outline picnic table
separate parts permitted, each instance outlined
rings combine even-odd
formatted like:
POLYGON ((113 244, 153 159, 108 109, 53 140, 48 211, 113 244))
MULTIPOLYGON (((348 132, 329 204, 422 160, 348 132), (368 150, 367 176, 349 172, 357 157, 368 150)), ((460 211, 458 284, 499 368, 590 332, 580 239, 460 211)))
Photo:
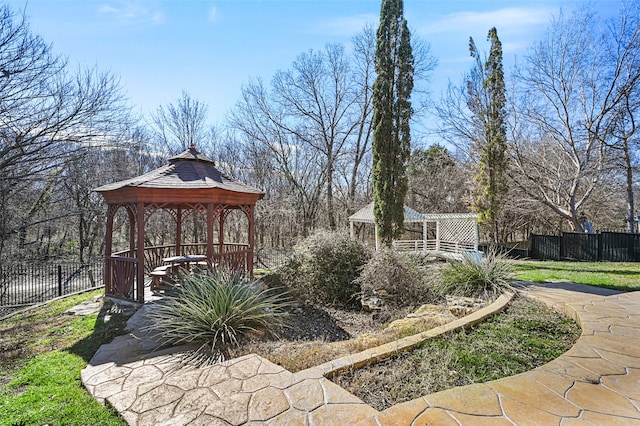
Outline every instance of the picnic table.
POLYGON ((190 270, 193 265, 206 265, 206 255, 182 255, 180 256, 175 256, 164 258, 162 259, 165 264, 157 267, 150 273, 152 279, 151 290, 159 288, 161 278, 162 279, 168 279, 180 269, 190 270))
POLYGON ((206 261, 206 255, 183 255, 181 256, 175 256, 171 257, 163 258, 163 262, 170 264, 172 269, 178 267, 190 268, 191 265, 206 261))

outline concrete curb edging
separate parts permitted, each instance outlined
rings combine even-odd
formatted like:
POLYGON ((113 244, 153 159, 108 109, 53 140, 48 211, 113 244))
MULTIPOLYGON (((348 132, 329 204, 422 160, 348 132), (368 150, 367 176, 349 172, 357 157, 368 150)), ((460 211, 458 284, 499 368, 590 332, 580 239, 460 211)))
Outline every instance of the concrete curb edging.
POLYGON ((438 327, 410 336, 353 354, 342 357, 296 373, 296 376, 315 378, 323 377, 330 378, 345 371, 362 367, 393 356, 399 353, 413 349, 418 345, 427 340, 453 331, 472 327, 485 319, 502 311, 509 305, 515 296, 515 292, 510 292, 502 295, 489 305, 473 313, 438 327))

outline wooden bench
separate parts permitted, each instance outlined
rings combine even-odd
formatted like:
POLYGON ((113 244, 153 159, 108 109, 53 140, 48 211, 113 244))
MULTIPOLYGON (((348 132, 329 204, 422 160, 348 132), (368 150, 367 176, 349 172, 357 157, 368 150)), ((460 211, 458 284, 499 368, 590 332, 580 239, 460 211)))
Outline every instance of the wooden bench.
POLYGON ((155 268, 150 274, 152 280, 151 285, 151 289, 154 290, 158 289, 160 285, 160 281, 165 277, 169 277, 172 273, 172 265, 163 265, 155 268))

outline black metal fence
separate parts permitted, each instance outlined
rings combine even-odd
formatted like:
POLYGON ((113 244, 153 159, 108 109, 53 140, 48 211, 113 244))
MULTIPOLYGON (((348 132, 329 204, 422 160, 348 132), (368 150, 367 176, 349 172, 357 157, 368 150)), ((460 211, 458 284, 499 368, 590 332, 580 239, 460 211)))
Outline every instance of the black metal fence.
MULTIPOLYGON (((22 308, 50 300, 56 297, 104 285, 104 264, 101 259, 87 264, 75 263, 44 263, 36 261, 22 263, 0 264, 0 318, 22 308)), ((265 248, 257 250, 254 254, 254 268, 261 268, 272 269, 284 265, 290 257, 291 250, 280 248, 265 248)))
POLYGON ((629 262, 640 262, 640 234, 633 234, 617 232, 600 232, 595 234, 579 233, 563 233, 559 236, 545 235, 531 235, 530 258, 544 260, 571 260, 594 261, 629 262))
POLYGON ((291 256, 292 250, 283 248, 262 248, 254 250, 254 268, 259 269, 273 269, 284 265, 288 261, 291 256))
POLYGON ((63 295, 104 285, 103 274, 104 268, 102 260, 86 264, 74 263, 53 264, 36 262, 5 264, 0 265, 0 318, 16 310, 49 300, 63 295))

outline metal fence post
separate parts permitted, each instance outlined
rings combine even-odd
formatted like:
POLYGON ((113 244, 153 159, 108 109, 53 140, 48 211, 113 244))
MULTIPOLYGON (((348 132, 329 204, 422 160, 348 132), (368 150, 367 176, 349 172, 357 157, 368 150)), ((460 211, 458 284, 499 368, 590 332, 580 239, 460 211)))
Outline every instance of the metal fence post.
POLYGON ((60 265, 57 266, 58 282, 58 296, 62 296, 63 287, 62 284, 62 266, 60 265))
POLYGON ((597 233, 596 246, 596 261, 600 262, 601 261, 603 260, 603 249, 604 251, 603 242, 603 233, 599 232, 597 233))

